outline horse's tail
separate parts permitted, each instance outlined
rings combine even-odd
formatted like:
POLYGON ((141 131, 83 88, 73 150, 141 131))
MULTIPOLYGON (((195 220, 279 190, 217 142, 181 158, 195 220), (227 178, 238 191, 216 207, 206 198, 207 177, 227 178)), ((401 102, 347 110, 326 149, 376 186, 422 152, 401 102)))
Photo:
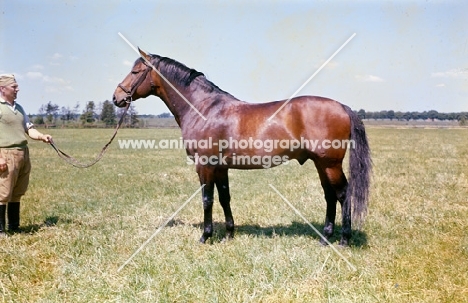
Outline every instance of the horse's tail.
POLYGON ((348 201, 351 202, 352 208, 352 215, 353 221, 357 222, 359 227, 362 224, 367 213, 367 207, 369 195, 369 191, 372 165, 370 150, 364 125, 356 113, 344 104, 343 106, 350 118, 351 124, 349 170, 350 177, 346 194, 348 201))

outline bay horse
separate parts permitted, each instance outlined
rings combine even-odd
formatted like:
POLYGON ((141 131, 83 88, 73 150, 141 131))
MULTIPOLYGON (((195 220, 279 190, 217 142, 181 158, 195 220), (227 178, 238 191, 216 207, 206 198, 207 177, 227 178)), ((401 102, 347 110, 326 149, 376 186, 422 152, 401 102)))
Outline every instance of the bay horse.
POLYGON ((230 205, 231 198, 228 177, 228 169, 259 169, 273 167, 295 158, 302 166, 309 159, 313 161, 318 172, 327 205, 323 236, 319 241, 326 246, 334 231, 337 201, 341 203, 342 215, 342 235, 339 244, 343 246, 349 245, 352 232, 351 220, 361 223, 367 212, 371 168, 372 164, 368 142, 364 126, 358 116, 349 107, 331 99, 313 96, 301 96, 287 100, 262 103, 249 103, 239 100, 212 83, 201 73, 169 58, 147 53, 139 49, 141 56, 135 62, 131 71, 116 88, 113 97, 114 104, 118 107, 124 107, 129 102, 152 95, 159 97, 167 105, 181 129, 183 141, 194 143, 185 145, 187 157, 194 161, 202 189, 202 198, 204 213, 204 226, 200 242, 204 243, 213 235, 212 211, 215 186, 219 195, 219 200, 224 212, 226 228, 226 239, 234 237, 234 221, 230 205), (348 146, 350 150, 349 167, 349 183, 342 169, 342 163, 348 146), (347 146, 335 143, 345 142, 352 143, 347 146), (195 144, 208 141, 213 144, 195 144))

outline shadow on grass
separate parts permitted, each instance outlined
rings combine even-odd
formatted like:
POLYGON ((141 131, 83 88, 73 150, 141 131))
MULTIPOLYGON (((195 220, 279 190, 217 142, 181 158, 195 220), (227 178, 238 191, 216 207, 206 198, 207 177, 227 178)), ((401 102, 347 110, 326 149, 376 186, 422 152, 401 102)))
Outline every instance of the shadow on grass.
MULTIPOLYGON (((244 224, 235 226, 235 235, 251 235, 259 237, 273 238, 278 237, 292 237, 301 236, 310 237, 318 242, 321 238, 308 224, 296 221, 294 221, 289 225, 282 225, 262 226, 255 224, 244 224)), ((351 242, 350 246, 355 247, 363 247, 367 246, 367 235, 364 231, 353 229, 352 234, 351 242)), ((214 222, 214 233, 212 239, 215 242, 222 241, 225 235, 225 226, 224 222, 214 222)), ((328 241, 333 244, 338 243, 341 238, 341 225, 336 225, 334 234, 328 241)), ((310 223, 321 233, 325 225, 316 223, 310 223)), ((202 231, 203 229, 203 223, 191 224, 202 231)), ((175 221, 169 226, 173 226, 179 224, 186 224, 179 221, 175 221)))
MULTIPOLYGON (((42 224, 31 224, 23 226, 20 226, 19 230, 18 231, 10 232, 12 234, 34 234, 38 232, 41 229, 45 227, 49 227, 57 225, 58 221, 64 221, 57 216, 48 216, 44 221, 42 224)), ((70 223, 69 220, 65 220, 65 223, 70 223)))
MULTIPOLYGON (((237 234, 242 234, 255 235, 261 237, 267 237, 272 238, 280 236, 288 237, 303 236, 310 237, 318 241, 322 238, 307 224, 302 222, 294 221, 289 225, 280 225, 264 226, 247 224, 236 226, 236 230, 237 234)), ((360 230, 352 230, 351 246, 358 247, 362 247, 367 245, 367 237, 366 233, 360 230)), ((341 225, 336 225, 334 234, 329 240, 331 244, 338 242, 341 238, 341 225)), ((324 227, 323 224, 311 223, 321 234, 324 227)), ((224 226, 224 224, 220 224, 220 228, 224 226)))

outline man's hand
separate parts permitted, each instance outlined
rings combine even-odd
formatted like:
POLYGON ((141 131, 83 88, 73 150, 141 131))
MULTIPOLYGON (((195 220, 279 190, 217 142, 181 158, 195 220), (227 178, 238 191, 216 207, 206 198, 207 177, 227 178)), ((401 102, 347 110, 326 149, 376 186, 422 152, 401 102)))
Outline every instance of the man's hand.
POLYGON ((51 143, 52 141, 52 136, 48 134, 44 134, 40 136, 39 140, 43 141, 45 143, 51 143))
POLYGON ((8 170, 7 162, 6 162, 5 158, 1 157, 0 158, 0 172, 4 172, 8 170))

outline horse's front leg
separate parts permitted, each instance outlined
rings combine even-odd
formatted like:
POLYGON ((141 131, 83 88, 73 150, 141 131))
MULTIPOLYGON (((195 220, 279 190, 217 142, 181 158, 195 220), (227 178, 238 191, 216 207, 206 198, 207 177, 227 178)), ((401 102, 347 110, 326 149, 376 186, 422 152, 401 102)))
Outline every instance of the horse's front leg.
POLYGON ((234 236, 234 221, 230 205, 230 200, 231 200, 229 187, 228 174, 228 169, 222 168, 217 168, 215 171, 215 183, 218 191, 220 203, 222 206, 224 212, 226 225, 226 234, 225 239, 228 240, 232 239, 234 236))
POLYGON ((213 206, 214 186, 214 168, 207 166, 199 165, 197 168, 198 176, 199 174, 200 184, 204 186, 202 190, 202 197, 204 213, 204 224, 203 233, 200 239, 200 243, 205 243, 213 234, 212 210, 213 206))

